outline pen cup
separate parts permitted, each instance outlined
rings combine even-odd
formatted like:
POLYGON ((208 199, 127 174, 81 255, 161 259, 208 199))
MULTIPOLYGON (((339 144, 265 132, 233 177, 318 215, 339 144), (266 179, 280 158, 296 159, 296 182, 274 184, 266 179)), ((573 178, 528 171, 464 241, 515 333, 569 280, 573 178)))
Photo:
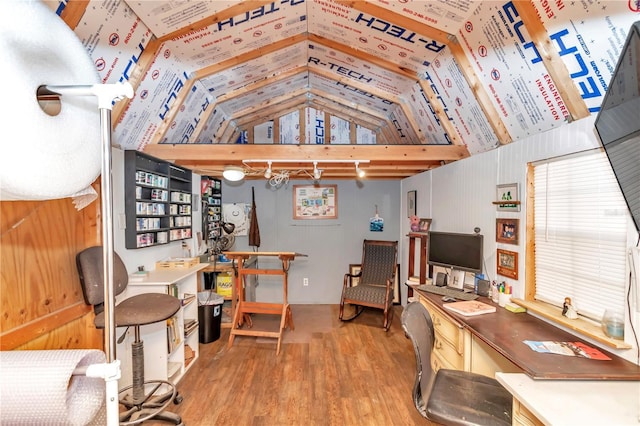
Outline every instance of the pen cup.
POLYGON ((500 307, 503 307, 510 301, 511 295, 512 294, 500 293, 498 303, 500 307))

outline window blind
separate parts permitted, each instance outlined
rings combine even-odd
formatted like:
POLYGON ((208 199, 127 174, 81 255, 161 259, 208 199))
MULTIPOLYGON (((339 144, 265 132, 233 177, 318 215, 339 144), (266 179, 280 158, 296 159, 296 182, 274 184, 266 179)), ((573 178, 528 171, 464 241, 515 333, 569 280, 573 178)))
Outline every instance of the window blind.
POLYGON ((601 319, 605 309, 623 311, 625 304, 625 269, 626 263, 627 207, 605 153, 600 150, 593 150, 560 159, 542 162, 534 166, 535 246, 536 287, 535 298, 561 307, 565 297, 570 297, 581 315, 597 320, 601 319))

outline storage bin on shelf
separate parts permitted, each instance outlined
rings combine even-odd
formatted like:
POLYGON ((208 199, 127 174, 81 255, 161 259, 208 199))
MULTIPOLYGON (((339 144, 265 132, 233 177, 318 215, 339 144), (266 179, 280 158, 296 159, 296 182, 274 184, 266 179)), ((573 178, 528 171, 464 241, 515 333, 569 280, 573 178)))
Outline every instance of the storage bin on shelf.
POLYGON ((160 261, 156 262, 156 269, 184 269, 192 267, 197 265, 200 263, 198 257, 194 257, 190 258, 173 258, 168 260, 160 261))
POLYGON ((216 293, 224 297, 232 297, 233 275, 229 272, 222 272, 217 274, 216 283, 216 293))

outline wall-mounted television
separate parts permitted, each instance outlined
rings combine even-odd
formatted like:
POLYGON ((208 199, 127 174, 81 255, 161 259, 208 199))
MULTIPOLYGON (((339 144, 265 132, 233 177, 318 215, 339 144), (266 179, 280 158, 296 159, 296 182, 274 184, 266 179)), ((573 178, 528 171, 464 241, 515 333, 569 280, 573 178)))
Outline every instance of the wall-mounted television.
POLYGON ((632 25, 626 39, 625 43, 595 122, 596 131, 609 160, 633 219, 636 228, 640 233, 640 20, 632 25))
POLYGON ((470 234, 430 231, 428 241, 428 261, 429 265, 451 268, 455 270, 477 273, 482 273, 483 267, 483 236, 480 234, 470 234))

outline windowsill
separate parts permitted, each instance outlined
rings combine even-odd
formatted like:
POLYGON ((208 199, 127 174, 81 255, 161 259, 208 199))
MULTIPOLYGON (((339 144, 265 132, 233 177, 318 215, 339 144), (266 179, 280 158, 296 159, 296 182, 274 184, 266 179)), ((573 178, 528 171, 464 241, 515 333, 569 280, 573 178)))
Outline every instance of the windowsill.
POLYGON ((515 303, 555 323, 577 332, 609 347, 617 349, 632 349, 631 345, 626 343, 622 340, 612 339, 605 335, 599 324, 581 317, 573 320, 567 318, 561 315, 560 309, 546 303, 535 301, 527 301, 520 299, 512 299, 511 302, 515 303))

